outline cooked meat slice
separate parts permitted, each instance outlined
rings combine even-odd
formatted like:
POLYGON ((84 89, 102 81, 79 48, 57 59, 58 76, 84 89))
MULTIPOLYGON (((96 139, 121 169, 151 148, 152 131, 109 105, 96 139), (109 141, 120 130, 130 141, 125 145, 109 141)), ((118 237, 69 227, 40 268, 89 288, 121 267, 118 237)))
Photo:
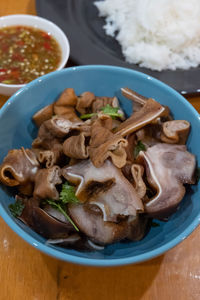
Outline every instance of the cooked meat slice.
POLYGON ((158 144, 154 146, 149 148, 148 148, 146 152, 140 151, 138 158, 138 162, 143 163, 146 169, 147 180, 150 186, 156 191, 157 191, 156 195, 145 204, 145 211, 151 216, 160 218, 169 216, 177 207, 183 198, 185 194, 185 187, 182 185, 186 183, 191 184, 195 183, 194 175, 196 164, 195 156, 186 150, 186 146, 182 145, 164 144, 158 144))
POLYGON ((62 173, 65 179, 77 186, 76 195, 81 202, 89 202, 97 205, 105 207, 106 215, 103 220, 114 220, 119 215, 136 215, 136 212, 140 212, 143 211, 143 206, 142 202, 139 197, 135 191, 133 186, 123 175, 121 171, 117 168, 108 160, 104 163, 102 167, 98 168, 95 167, 90 160, 86 160, 71 166, 63 168, 62 173))
POLYGON ((126 148, 128 144, 127 140, 126 140, 119 135, 115 135, 111 132, 112 126, 112 119, 108 116, 102 114, 99 118, 94 121, 91 127, 91 137, 90 141, 89 154, 92 161, 95 167, 101 167, 106 159, 110 157, 115 166, 122 168, 126 163, 126 148))
POLYGON ((59 194, 55 186, 62 183, 61 176, 61 172, 60 167, 56 166, 54 166, 48 169, 40 169, 37 173, 35 179, 35 185, 33 194, 34 198, 45 199, 47 198, 57 200, 59 199, 59 194))
POLYGON ((14 186, 23 185, 30 182, 33 182, 36 174, 39 168, 39 163, 34 152, 29 149, 24 149, 23 147, 20 149, 14 149, 9 151, 7 155, 4 159, 3 162, 0 167, 0 181, 4 184, 10 186, 14 186))
POLYGON ((89 154, 89 148, 87 144, 87 140, 88 134, 87 132, 81 132, 79 135, 68 137, 63 144, 63 151, 65 155, 71 158, 80 159, 84 159, 88 158, 89 154))
POLYGON ((71 223, 67 220, 60 221, 56 218, 53 217, 49 214, 39 207, 39 203, 33 198, 30 198, 24 202, 25 207, 23 210, 22 215, 18 218, 22 221, 44 237, 50 239, 66 238, 70 236, 71 234, 75 232, 75 230, 71 223))
POLYGON ((161 141, 165 142, 166 143, 185 144, 186 143, 190 128, 190 124, 188 121, 184 120, 171 120, 173 121, 168 121, 163 123, 162 126, 163 132, 161 135, 161 141))
POLYGON ((69 208, 69 212, 71 217, 81 231, 85 234, 93 241, 99 244, 109 244, 118 241, 126 237, 127 231, 127 227, 125 222, 118 223, 118 224, 110 222, 104 222, 102 216, 98 214, 96 214, 80 203, 79 205, 70 205, 69 208))
POLYGON ((48 105, 39 110, 38 112, 34 114, 33 119, 34 121, 38 128, 39 127, 40 127, 43 122, 47 120, 51 119, 51 118, 53 115, 53 104, 49 104, 51 105, 48 105))

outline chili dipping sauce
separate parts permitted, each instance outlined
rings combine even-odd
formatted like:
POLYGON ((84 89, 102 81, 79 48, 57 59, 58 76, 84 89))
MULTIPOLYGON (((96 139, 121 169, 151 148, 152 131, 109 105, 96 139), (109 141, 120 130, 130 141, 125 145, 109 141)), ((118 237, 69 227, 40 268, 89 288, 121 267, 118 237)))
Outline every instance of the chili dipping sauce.
POLYGON ((56 70, 61 60, 61 55, 62 57, 60 46, 52 35, 46 32, 39 29, 33 27, 23 26, 11 26, 7 27, 0 28, 0 83, 9 84, 24 84, 29 82, 36 78, 52 71, 56 70))

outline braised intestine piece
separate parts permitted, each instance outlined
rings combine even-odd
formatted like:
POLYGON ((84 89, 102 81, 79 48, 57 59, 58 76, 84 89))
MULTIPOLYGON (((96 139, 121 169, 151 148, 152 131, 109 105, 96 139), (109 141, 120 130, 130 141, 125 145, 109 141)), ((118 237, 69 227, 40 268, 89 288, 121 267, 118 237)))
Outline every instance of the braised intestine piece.
POLYGON ((131 167, 131 171, 133 178, 133 184, 136 192, 140 198, 141 199, 145 196, 146 192, 146 186, 143 179, 144 169, 142 165, 137 164, 133 164, 131 167))
POLYGON ((133 134, 131 134, 126 137, 127 143, 127 147, 125 148, 127 157, 127 159, 126 157, 127 163, 133 163, 135 159, 134 156, 134 149, 137 143, 137 138, 134 132, 133 134))
POLYGON ((39 150, 38 155, 38 159, 41 164, 45 165, 46 168, 50 168, 55 165, 59 164, 60 160, 61 162, 63 148, 61 144, 57 144, 52 150, 39 150))
POLYGON ((79 113, 83 114, 90 113, 97 113, 101 111, 101 109, 107 105, 109 105, 112 107, 116 108, 118 107, 119 108, 119 112, 122 116, 121 115, 120 119, 123 120, 125 119, 125 115, 121 107, 117 98, 118 97, 95 97, 95 95, 93 93, 89 92, 83 92, 78 99, 76 109, 79 113))
POLYGON ((82 121, 78 122, 72 122, 62 117, 56 116, 55 116, 49 120, 46 121, 40 126, 38 134, 38 137, 44 137, 42 136, 49 137, 63 138, 72 130, 79 129, 83 122, 82 121))
POLYGON ((95 167, 101 167, 106 159, 110 157, 114 165, 118 167, 118 168, 122 168, 126 163, 126 159, 127 155, 126 152, 126 148, 128 144, 127 140, 123 138, 119 135, 115 135, 111 132, 112 128, 112 120, 109 116, 105 115, 100 115, 99 118, 94 121, 91 127, 91 135, 89 151, 90 158, 93 163, 95 167))
POLYGON ((10 186, 15 186, 24 185, 30 182, 33 182, 35 178, 37 172, 39 168, 39 163, 34 152, 29 149, 24 149, 23 147, 20 149, 16 149, 10 150, 5 158, 4 158, 3 162, 0 167, 0 181, 4 184, 10 186))
POLYGON ((194 174, 196 165, 195 156, 186 150, 186 146, 182 145, 164 144, 158 144, 152 147, 148 148, 146 152, 140 151, 138 158, 138 162, 144 164, 146 170, 146 174, 147 180, 150 186, 157 192, 155 196, 148 201, 145 205, 145 212, 154 217, 160 218, 168 216, 175 211, 177 207, 183 198, 185 194, 185 187, 182 185, 186 183, 190 184, 194 184, 194 174))
POLYGON ((63 151, 65 155, 71 158, 80 159, 84 159, 88 158, 89 154, 89 148, 87 144, 87 138, 88 138, 90 134, 86 131, 87 132, 82 131, 79 135, 72 136, 66 139, 64 143, 63 144, 63 151))
POLYGON ((95 97, 94 93, 89 92, 85 92, 83 93, 79 96, 77 101, 76 110, 81 114, 85 114, 89 112, 90 112, 90 111, 93 101, 95 101, 96 97, 95 97))
POLYGON ((33 194, 34 198, 41 199, 49 199, 58 200, 59 198, 59 194, 55 186, 62 183, 61 175, 61 171, 59 166, 54 166, 48 169, 40 169, 37 173, 35 179, 35 184, 33 194))
POLYGON ((75 93, 73 88, 68 88, 64 90, 59 98, 54 104, 54 114, 62 117, 72 122, 82 122, 76 113, 75 106, 76 108, 78 98, 75 93))
POLYGON ((33 120, 37 126, 38 127, 40 127, 43 122, 50 119, 53 115, 54 111, 53 113, 53 104, 49 104, 51 105, 48 105, 44 107, 34 114, 33 119, 33 120))
POLYGON ((72 122, 81 122, 81 120, 76 113, 75 106, 76 108, 77 101, 78 99, 74 91, 74 89, 70 88, 66 88, 62 93, 58 99, 55 103, 50 104, 41 109, 33 115, 33 120, 39 128, 42 124, 44 122, 51 119, 54 115, 61 116, 66 119, 72 122))
POLYGON ((92 203, 98 206, 102 211, 104 216, 104 220, 115 220, 118 215, 125 215, 123 216, 131 215, 135 216, 137 212, 143 212, 143 206, 142 202, 139 197, 135 191, 133 186, 123 175, 121 171, 117 168, 108 160, 106 160, 102 167, 98 168, 95 167, 90 160, 86 160, 71 166, 63 168, 62 173, 65 179, 77 186, 76 193, 77 198, 83 203, 88 202, 92 203))
POLYGON ((167 143, 181 144, 185 144, 186 143, 190 128, 190 124, 188 121, 184 120, 171 120, 173 121, 168 121, 163 123, 162 126, 163 133, 161 135, 161 141, 167 143))

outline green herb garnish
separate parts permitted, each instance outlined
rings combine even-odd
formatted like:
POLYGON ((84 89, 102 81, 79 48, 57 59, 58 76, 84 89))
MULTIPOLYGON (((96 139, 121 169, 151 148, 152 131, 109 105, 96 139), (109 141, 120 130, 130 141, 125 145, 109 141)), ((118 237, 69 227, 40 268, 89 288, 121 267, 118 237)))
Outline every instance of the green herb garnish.
POLYGON ((80 119, 87 119, 92 118, 92 117, 97 115, 97 113, 92 113, 90 114, 84 114, 80 116, 80 119))
MULTIPOLYGON (((106 106, 101 108, 100 111, 101 111, 105 114, 109 115, 110 116, 114 119, 118 117, 122 117, 123 115, 117 112, 121 109, 118 107, 113 107, 108 104, 106 106)), ((87 119, 97 115, 97 113, 92 113, 90 114, 85 114, 80 116, 81 119, 87 119)))
POLYGON ((138 142, 134 149, 134 156, 136 159, 140 151, 146 151, 146 148, 144 144, 140 141, 138 141, 138 142))
POLYGON ((68 184, 70 183, 67 182, 62 185, 62 189, 60 193, 59 199, 63 204, 70 203, 75 203, 73 204, 79 203, 79 201, 75 194, 75 187, 68 184))
POLYGON ((50 199, 46 199, 45 201, 54 208, 61 212, 65 217, 73 226, 78 232, 79 230, 78 228, 68 214, 66 212, 66 204, 71 203, 75 204, 79 203, 79 201, 77 197, 75 195, 75 188, 72 186, 67 182, 62 185, 62 189, 59 196, 59 200, 57 201, 50 199))
POLYGON ((11 213, 14 217, 19 217, 22 213, 25 206, 22 202, 21 200, 18 200, 14 203, 9 205, 9 209, 11 213))
POLYGON ((45 201, 54 208, 61 212, 65 217, 73 226, 78 232, 79 230, 78 228, 68 214, 66 213, 65 208, 60 202, 49 199, 46 199, 45 201))

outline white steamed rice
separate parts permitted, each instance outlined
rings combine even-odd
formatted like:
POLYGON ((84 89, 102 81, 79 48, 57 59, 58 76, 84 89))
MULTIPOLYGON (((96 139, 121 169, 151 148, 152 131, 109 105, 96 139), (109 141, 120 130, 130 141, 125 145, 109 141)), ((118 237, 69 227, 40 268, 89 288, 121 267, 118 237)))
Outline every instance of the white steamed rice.
POLYGON ((103 1, 98 1, 94 3, 97 7, 99 11, 99 15, 106 18, 105 32, 108 35, 114 36, 120 44, 124 55, 127 62, 137 64, 144 67, 160 71, 166 69, 174 70, 178 68, 183 69, 187 69, 200 65, 200 0, 110 0, 105 0, 103 1))

